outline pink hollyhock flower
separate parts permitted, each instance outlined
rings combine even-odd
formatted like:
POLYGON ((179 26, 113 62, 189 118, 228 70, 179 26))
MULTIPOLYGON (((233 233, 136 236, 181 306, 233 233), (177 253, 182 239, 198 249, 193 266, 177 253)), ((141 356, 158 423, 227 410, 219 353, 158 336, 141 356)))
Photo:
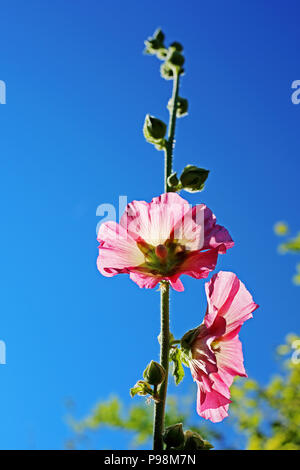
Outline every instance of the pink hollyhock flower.
POLYGON ((149 204, 143 201, 134 201, 128 205, 125 212, 121 218, 120 224, 113 222, 105 222, 100 227, 97 239, 100 243, 97 264, 99 271, 105 276, 112 276, 122 273, 130 273, 130 278, 137 283, 140 287, 153 288, 162 280, 168 280, 174 289, 180 291, 184 290, 182 283, 179 278, 183 273, 196 278, 206 278, 216 265, 218 254, 223 253, 234 244, 227 230, 223 227, 216 224, 216 216, 203 204, 191 208, 188 202, 175 193, 167 193, 153 199, 149 204))
POLYGON ((229 389, 235 376, 242 376, 247 377, 243 363, 242 346, 238 336, 241 327, 244 322, 252 317, 252 313, 258 306, 253 300, 251 295, 243 284, 233 272, 219 272, 213 276, 211 280, 205 286, 208 305, 204 321, 199 327, 186 333, 181 341, 182 348, 187 356, 192 375, 198 386, 197 411, 199 415, 214 422, 222 421, 228 414, 228 409, 231 402, 229 389))

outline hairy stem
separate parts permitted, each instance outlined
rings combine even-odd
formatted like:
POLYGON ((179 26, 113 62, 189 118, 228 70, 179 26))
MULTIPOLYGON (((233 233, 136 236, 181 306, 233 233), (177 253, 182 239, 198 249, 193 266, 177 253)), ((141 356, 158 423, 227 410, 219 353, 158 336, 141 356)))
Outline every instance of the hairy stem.
POLYGON ((177 104, 179 89, 179 76, 180 78, 179 72, 176 72, 173 82, 173 89, 171 103, 169 111, 170 113, 169 123, 168 130, 168 139, 166 144, 165 153, 165 179, 164 184, 165 192, 169 192, 169 188, 167 182, 168 177, 171 175, 172 171, 173 157, 174 139, 175 135, 176 119, 177 104))
POLYGON ((163 450, 163 441, 162 436, 164 429, 164 421, 166 397, 167 393, 169 357, 169 286, 168 282, 161 282, 161 340, 160 363, 164 367, 166 374, 165 379, 160 386, 158 392, 160 401, 155 404, 154 426, 153 449, 157 451, 163 450))
MULTIPOLYGON (((159 402, 155 404, 154 421, 153 450, 159 451, 163 450, 163 439, 165 411, 168 381, 169 357, 169 351, 170 347, 169 340, 169 292, 170 288, 168 282, 164 281, 161 284, 161 341, 160 362, 166 371, 165 379, 160 386, 158 391, 159 397, 159 402)), ((176 119, 177 103, 179 87, 179 72, 176 71, 173 82, 173 89, 170 110, 170 115, 168 133, 168 139, 165 150, 165 179, 164 184, 165 192, 169 192, 167 180, 172 172, 173 153, 176 119)))

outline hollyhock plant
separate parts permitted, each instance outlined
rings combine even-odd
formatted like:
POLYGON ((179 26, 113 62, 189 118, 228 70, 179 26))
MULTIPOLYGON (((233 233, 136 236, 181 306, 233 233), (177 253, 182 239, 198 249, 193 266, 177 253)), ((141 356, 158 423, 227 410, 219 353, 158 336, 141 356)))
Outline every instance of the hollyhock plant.
MULTIPOLYGON (((175 131, 177 119, 186 116, 189 108, 187 99, 179 95, 180 80, 185 71, 183 67, 185 61, 182 45, 176 41, 166 46, 164 33, 159 29, 145 43, 145 53, 156 57, 163 62, 160 69, 162 78, 173 82, 172 95, 167 105, 169 116, 168 125, 157 117, 146 113, 143 129, 144 137, 156 150, 164 152, 164 193, 152 199, 150 203, 143 201, 132 201, 127 207, 119 222, 110 221, 101 224, 97 236, 100 245, 97 266, 102 275, 109 277, 125 273, 140 287, 152 289, 159 285, 160 301, 160 354, 159 363, 152 360, 130 390, 130 395, 146 397, 154 402, 153 433, 153 450, 159 452, 165 449, 175 449, 187 452, 212 448, 213 446, 198 434, 189 430, 184 431, 181 422, 164 428, 170 362, 176 385, 184 378, 184 365, 190 366, 193 378, 198 383, 198 400, 197 407, 199 415, 214 422, 220 421, 227 415, 230 401, 230 387, 236 375, 246 376, 243 364, 242 348, 238 336, 241 325, 250 317, 257 306, 244 286, 233 273, 221 272, 213 276, 210 282, 206 284, 208 307, 203 324, 183 336, 182 340, 175 339, 170 330, 170 287, 178 291, 184 290, 180 277, 185 274, 197 279, 206 278, 215 269, 219 254, 224 254, 234 243, 227 229, 217 224, 215 214, 204 204, 198 204, 193 207, 177 193, 182 190, 195 194, 203 190, 210 171, 190 163, 182 169, 179 177, 173 167, 173 158, 175 143, 175 131)), ((191 316, 193 312, 185 311, 185 317, 191 316)))
POLYGON ((104 223, 100 226, 98 237, 100 243, 97 264, 99 271, 105 276, 109 277, 122 273, 129 273, 131 279, 137 283, 140 287, 153 288, 161 281, 169 281, 172 287, 179 292, 184 290, 182 282, 179 278, 183 273, 198 279, 207 277, 210 272, 215 269, 219 252, 223 253, 234 244, 227 230, 223 227, 216 224, 216 217, 203 203, 191 208, 188 202, 175 193, 166 193, 148 203, 141 201, 135 201, 129 204, 119 223, 111 222, 104 223))
POLYGON ((204 321, 199 327, 186 333, 181 341, 182 347, 187 354, 192 375, 198 386, 197 411, 199 415, 214 422, 222 421, 228 414, 228 407, 231 402, 229 389, 235 376, 247 377, 243 363, 242 346, 238 336, 241 327, 245 321, 252 317, 252 313, 258 306, 253 300, 251 295, 243 284, 234 273, 221 271, 213 276, 210 282, 206 283, 205 287, 208 305, 204 321))

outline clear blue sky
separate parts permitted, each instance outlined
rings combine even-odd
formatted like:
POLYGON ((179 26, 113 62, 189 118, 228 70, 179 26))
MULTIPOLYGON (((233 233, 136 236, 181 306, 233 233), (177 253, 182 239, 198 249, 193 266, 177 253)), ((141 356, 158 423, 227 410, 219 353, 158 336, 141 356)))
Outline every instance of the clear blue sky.
MULTIPOLYGON (((96 270, 97 245, 95 234, 97 205, 104 203, 117 204, 119 195, 148 201, 162 192, 163 156, 143 140, 142 127, 145 114, 150 113, 166 120, 171 83, 160 79, 158 60, 142 55, 144 39, 161 25, 169 42, 177 40, 185 44, 186 74, 182 80, 181 95, 190 99, 190 115, 178 122, 175 168, 179 171, 189 162, 211 170, 205 192, 186 196, 191 203, 205 202, 230 231, 237 245, 219 260, 218 268, 236 272, 252 292, 260 308, 241 331, 248 374, 265 383, 275 370, 274 349, 289 331, 299 332, 299 289, 290 282, 296 260, 291 256, 278 256, 276 250, 278 242, 272 231, 273 223, 282 219, 288 221, 295 232, 299 229, 299 134, 300 106, 293 105, 290 98, 292 81, 300 78, 299 40, 299 2, 266 1, 173 1, 27 0, 0 0, 1 78, 7 84, 7 105, 0 105, 1 277, 0 338, 7 344, 7 365, 0 365, 0 448, 62 448, 70 433, 64 421, 64 399, 71 396, 77 404, 77 417, 84 416, 98 399, 107 397, 114 391, 130 404, 128 390, 136 382, 149 359, 158 357, 159 295, 155 290, 141 290, 125 276, 104 279, 96 270)), ((204 282, 185 277, 185 292, 172 294, 172 330, 178 336, 202 321, 205 306, 204 282)), ((110 435, 104 435, 99 446, 120 448, 127 445, 121 435, 112 443, 110 435)), ((183 392, 192 384, 188 373, 183 392)))

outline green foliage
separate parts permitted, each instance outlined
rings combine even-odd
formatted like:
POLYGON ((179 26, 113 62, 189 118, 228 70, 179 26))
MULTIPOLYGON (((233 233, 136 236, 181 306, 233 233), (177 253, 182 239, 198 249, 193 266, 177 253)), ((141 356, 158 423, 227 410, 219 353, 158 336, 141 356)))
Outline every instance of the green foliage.
MULTIPOLYGON (((279 245, 278 250, 281 254, 291 253, 292 254, 300 254, 300 231, 296 236, 288 239, 284 242, 279 245)), ((274 227, 274 232, 279 236, 283 236, 289 234, 289 229, 288 225, 284 222, 277 222, 274 227)), ((296 267, 296 273, 293 277, 293 281, 296 285, 300 285, 300 264, 298 263, 296 267)))
POLYGON ((279 248, 282 253, 290 252, 291 253, 300 253, 300 233, 298 233, 296 237, 291 238, 285 242, 281 244, 279 248))
POLYGON ((170 361, 173 362, 173 367, 172 374, 173 374, 176 385, 180 385, 179 384, 183 379, 185 374, 184 369, 182 363, 182 353, 180 349, 176 347, 175 349, 174 347, 170 349, 170 361))
POLYGON ((273 377, 267 386, 261 386, 254 380, 240 381, 233 385, 231 390, 233 403, 230 410, 235 416, 239 431, 245 434, 247 438, 247 449, 252 450, 300 450, 300 338, 295 335, 287 335, 286 344, 277 347, 277 353, 282 362, 283 370, 282 374, 273 377))
MULTIPOLYGON (((69 447, 75 448, 77 443, 84 441, 83 436, 87 437, 89 431, 96 431, 102 428, 110 428, 116 430, 128 432, 133 435, 132 447, 138 447, 147 444, 150 446, 153 430, 153 402, 147 402, 143 401, 128 408, 127 409, 118 397, 113 397, 105 401, 101 401, 88 416, 80 421, 75 421, 74 418, 69 418, 68 422, 75 433, 75 438, 67 443, 69 447)), ((201 435, 205 439, 220 439, 220 435, 216 432, 212 431, 207 425, 202 426, 197 423, 196 426, 191 418, 194 407, 194 400, 184 398, 180 398, 181 408, 178 404, 178 400, 174 397, 169 397, 167 403, 165 421, 167 427, 176 423, 183 423, 184 426, 201 435)))

